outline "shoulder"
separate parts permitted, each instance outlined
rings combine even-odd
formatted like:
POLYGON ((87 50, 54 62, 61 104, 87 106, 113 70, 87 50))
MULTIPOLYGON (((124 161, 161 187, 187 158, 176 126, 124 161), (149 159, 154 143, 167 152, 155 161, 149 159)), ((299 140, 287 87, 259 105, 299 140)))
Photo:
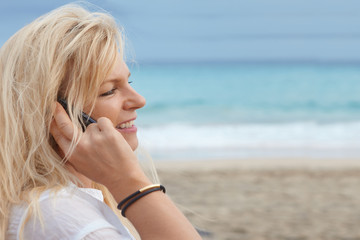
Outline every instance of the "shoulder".
MULTIPOLYGON (((68 187, 70 188, 65 188, 56 193, 53 193, 49 191, 43 193, 39 200, 40 218, 36 217, 32 214, 24 229, 25 236, 33 236, 37 239, 81 239, 83 238, 92 232, 101 230, 102 229, 112 229, 122 235, 127 236, 128 232, 117 217, 107 205, 87 193, 81 191, 75 187, 68 187)), ((131 238, 123 238, 127 240, 131 238)))

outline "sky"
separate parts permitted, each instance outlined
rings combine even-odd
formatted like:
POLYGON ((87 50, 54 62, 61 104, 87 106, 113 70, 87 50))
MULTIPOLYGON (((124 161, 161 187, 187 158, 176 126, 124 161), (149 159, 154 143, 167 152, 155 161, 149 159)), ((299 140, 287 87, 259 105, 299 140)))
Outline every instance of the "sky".
MULTIPOLYGON (((90 2, 110 12, 125 29, 127 38, 128 48, 138 62, 200 62, 295 61, 346 62, 360 62, 360 1, 356 0, 271 0, 184 0, 180 1, 162 0, 139 0, 135 1, 115 0, 95 0, 90 2)), ((42 14, 71 1, 58 0, 50 1, 32 0, 0 1, 0 41, 1 45, 14 33, 23 26, 42 14)))

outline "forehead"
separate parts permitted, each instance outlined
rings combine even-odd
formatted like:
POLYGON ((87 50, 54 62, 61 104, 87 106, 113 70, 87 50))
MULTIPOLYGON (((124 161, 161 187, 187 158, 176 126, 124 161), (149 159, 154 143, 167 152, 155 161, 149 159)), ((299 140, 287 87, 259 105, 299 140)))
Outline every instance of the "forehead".
POLYGON ((105 80, 106 81, 120 79, 124 78, 127 79, 129 75, 129 70, 125 62, 122 58, 118 56, 112 70, 105 80))

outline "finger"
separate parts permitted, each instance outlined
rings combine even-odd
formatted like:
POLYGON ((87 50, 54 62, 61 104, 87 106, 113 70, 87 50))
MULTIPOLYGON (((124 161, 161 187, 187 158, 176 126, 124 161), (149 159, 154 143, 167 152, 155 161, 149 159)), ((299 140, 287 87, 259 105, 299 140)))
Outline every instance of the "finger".
POLYGON ((113 122, 112 124, 111 120, 105 117, 100 117, 97 121, 98 125, 98 129, 99 127, 100 131, 105 131, 103 132, 109 131, 113 131, 114 129, 113 122))
POLYGON ((64 108, 58 103, 56 103, 56 106, 54 114, 54 118, 57 126, 62 133, 66 138, 71 139, 73 138, 74 130, 74 126, 64 108))
POLYGON ((92 132, 98 132, 100 131, 99 127, 97 123, 93 123, 89 125, 88 125, 85 130, 85 133, 92 132))
POLYGON ((71 142, 70 140, 65 137, 64 136, 58 127, 55 121, 53 120, 51 123, 50 128, 50 132, 52 135, 54 139, 60 148, 63 152, 67 152, 70 146, 71 142))

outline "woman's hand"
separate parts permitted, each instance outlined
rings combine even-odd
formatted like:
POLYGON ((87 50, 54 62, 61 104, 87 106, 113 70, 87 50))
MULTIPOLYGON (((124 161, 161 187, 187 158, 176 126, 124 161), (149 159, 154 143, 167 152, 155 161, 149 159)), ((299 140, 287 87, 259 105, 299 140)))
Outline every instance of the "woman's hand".
MULTIPOLYGON (((114 197, 118 200, 130 193, 151 183, 146 177, 138 164, 136 156, 131 148, 121 134, 113 126, 112 122, 106 118, 99 118, 96 123, 90 124, 80 139, 73 152, 68 157, 68 163, 73 166, 75 170, 96 182, 100 183, 108 187, 111 192, 115 192, 114 197), (119 185, 124 186, 119 193, 119 185)), ((75 127, 68 116, 66 112, 60 104, 56 102, 56 107, 54 115, 54 119, 51 125, 50 131, 60 148, 64 153, 68 152, 71 146, 71 142, 75 131, 75 127)))
MULTIPOLYGON (((137 190, 143 187, 151 184, 141 169, 134 153, 129 145, 119 132, 114 128, 110 120, 106 118, 99 118, 97 123, 90 124, 80 139, 74 150, 68 158, 68 162, 75 168, 75 170, 91 179, 104 185, 108 188, 118 202, 137 190)), ((127 210, 126 215, 144 240, 187 239, 197 240, 201 238, 191 224, 166 195, 159 191, 146 195, 146 197, 140 199, 127 210)), ((56 103, 56 109, 50 131, 61 149, 65 154, 69 151, 74 133, 75 127, 70 120, 67 114, 60 104, 56 103)))

